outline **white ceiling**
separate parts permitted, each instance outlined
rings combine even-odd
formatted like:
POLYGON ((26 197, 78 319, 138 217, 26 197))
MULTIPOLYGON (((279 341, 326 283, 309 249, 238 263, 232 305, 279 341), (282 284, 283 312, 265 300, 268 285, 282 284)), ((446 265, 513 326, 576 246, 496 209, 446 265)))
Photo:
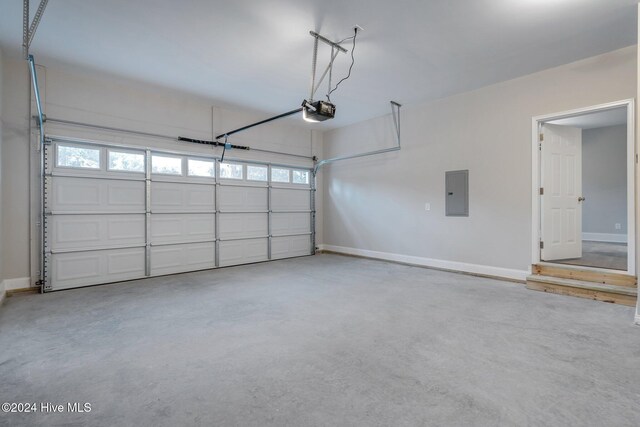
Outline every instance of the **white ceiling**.
MULTIPOLYGON (((46 65, 69 64, 165 86, 192 93, 216 103, 263 111, 266 116, 296 108, 309 91, 312 45, 309 30, 316 30, 334 40, 350 36, 355 23, 366 29, 358 37, 353 74, 331 97, 337 108, 337 119, 320 124, 321 128, 337 127, 388 113, 390 100, 411 104, 429 101, 627 46, 637 43, 636 0, 309 0, 135 0, 50 0, 32 46, 37 61, 46 65)), ((6 55, 18 56, 21 43, 22 0, 2 0, 0 15, 0 42, 6 55)), ((334 80, 345 74, 349 63, 348 54, 337 59, 334 80)), ((32 15, 39 1, 31 0, 32 15)), ((323 64, 329 52, 321 50, 323 64)))
POLYGON ((621 125, 627 123, 627 111, 626 107, 621 107, 608 110, 592 113, 583 114, 578 116, 550 121, 548 122, 552 124, 568 126, 586 129, 590 129, 604 127, 621 125))

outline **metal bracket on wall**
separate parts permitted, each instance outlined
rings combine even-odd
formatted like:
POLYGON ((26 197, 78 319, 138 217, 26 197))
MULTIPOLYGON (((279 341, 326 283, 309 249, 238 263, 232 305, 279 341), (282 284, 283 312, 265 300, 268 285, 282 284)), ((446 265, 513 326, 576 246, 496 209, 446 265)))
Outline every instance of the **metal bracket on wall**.
POLYGON ((51 290, 50 269, 51 253, 47 239, 48 225, 48 216, 50 212, 48 212, 48 190, 51 186, 51 177, 47 175, 49 157, 53 154, 50 152, 52 148, 50 139, 46 139, 44 145, 41 150, 41 191, 40 230, 40 242, 41 246, 40 257, 40 292, 43 293, 51 290))
MULTIPOLYGON (((51 142, 45 139, 44 121, 44 117, 34 57, 28 53, 28 44, 27 51, 29 67, 38 114, 39 134, 39 141, 38 148, 40 151, 40 201, 41 205, 40 222, 40 240, 42 248, 40 266, 40 278, 42 283, 41 292, 48 288, 47 277, 46 230, 47 224, 46 211, 47 185, 45 173, 47 166, 47 146, 51 142)), ((36 26, 38 22, 33 22, 36 26)), ((43 2, 46 7, 46 1, 43 2)), ((27 6, 27 14, 28 12, 28 4, 27 6)), ((44 8, 41 2, 41 7, 44 8)))
POLYGON ((37 118, 38 120, 40 131, 40 147, 44 146, 45 142, 45 138, 44 125, 45 118, 42 106, 35 62, 33 55, 28 55, 29 68, 34 92, 34 95, 38 112, 37 118))
POLYGON ((313 170, 314 177, 321 166, 339 161, 363 157, 397 151, 401 150, 401 135, 400 112, 401 104, 394 101, 390 101, 392 113, 396 134, 397 142, 396 146, 384 149, 350 155, 331 158, 322 160, 316 164, 313 170))

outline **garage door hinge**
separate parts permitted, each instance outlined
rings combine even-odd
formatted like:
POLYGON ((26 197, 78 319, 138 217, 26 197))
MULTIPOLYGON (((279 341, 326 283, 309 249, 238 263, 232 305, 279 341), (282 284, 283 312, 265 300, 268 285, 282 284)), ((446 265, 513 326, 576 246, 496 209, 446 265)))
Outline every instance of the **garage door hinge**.
POLYGON ((540 195, 544 195, 544 188, 542 187, 540 187, 539 192, 540 195))
POLYGON ((544 242, 542 241, 540 241, 540 249, 543 249, 544 247, 544 242))
POLYGON ((44 142, 46 145, 50 145, 52 143, 52 139, 50 138, 44 138, 44 142))

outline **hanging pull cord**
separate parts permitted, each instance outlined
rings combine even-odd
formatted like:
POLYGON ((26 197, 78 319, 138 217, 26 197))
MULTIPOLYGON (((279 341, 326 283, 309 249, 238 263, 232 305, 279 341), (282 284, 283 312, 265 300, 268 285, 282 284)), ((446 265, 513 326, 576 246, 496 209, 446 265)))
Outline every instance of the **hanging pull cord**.
POLYGON ((228 135, 225 134, 225 137, 223 151, 222 153, 220 162, 222 163, 224 160, 224 158, 226 151, 227 148, 231 149, 231 144, 228 143, 228 135))
POLYGON ((390 101, 391 105, 393 119, 396 132, 398 147, 400 147, 401 136, 400 131, 401 127, 400 122, 400 112, 401 104, 398 103, 394 101, 390 101))

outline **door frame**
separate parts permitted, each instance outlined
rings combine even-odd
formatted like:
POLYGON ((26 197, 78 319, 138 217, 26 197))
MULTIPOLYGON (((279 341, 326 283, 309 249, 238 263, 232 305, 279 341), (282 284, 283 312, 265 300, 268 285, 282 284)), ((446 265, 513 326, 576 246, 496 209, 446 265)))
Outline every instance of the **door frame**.
POLYGON ((636 276, 636 179, 635 166, 637 162, 636 155, 634 99, 626 99, 618 101, 555 113, 532 117, 532 142, 531 146, 532 154, 532 237, 531 245, 532 255, 532 264, 560 265, 556 263, 541 261, 540 244, 542 235, 541 224, 542 219, 540 190, 541 186, 541 155, 539 147, 539 137, 542 124, 550 121, 578 116, 584 114, 610 110, 626 106, 627 112, 627 248, 627 271, 581 266, 574 266, 562 264, 562 268, 600 271, 636 276))

